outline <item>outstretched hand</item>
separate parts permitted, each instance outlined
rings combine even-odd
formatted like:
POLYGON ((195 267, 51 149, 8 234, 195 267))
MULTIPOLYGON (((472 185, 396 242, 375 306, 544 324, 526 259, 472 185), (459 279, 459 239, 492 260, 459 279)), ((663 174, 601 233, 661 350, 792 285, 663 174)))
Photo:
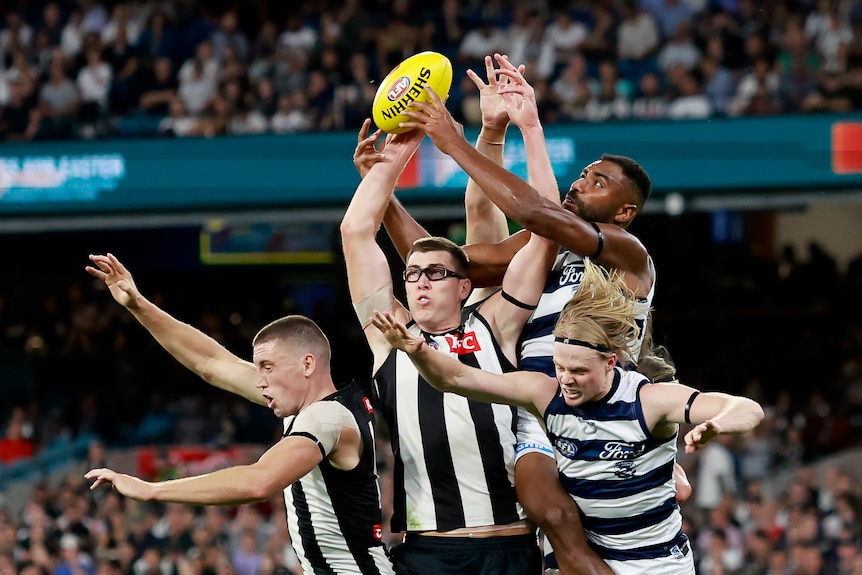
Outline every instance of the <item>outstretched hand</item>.
POLYGON ((507 56, 498 54, 493 55, 500 66, 495 72, 500 76, 509 80, 504 83, 499 83, 498 91, 506 105, 508 115, 512 122, 522 130, 540 125, 536 98, 534 89, 526 80, 523 74, 525 69, 523 65, 516 67, 509 61, 507 56))
POLYGON ((370 135, 368 134, 371 124, 371 120, 367 117, 363 123, 358 134, 358 142, 354 151, 353 162, 361 178, 365 177, 372 166, 385 158, 382 150, 377 150, 376 144, 382 134, 382 130, 378 129, 370 135))
POLYGON ((106 468, 91 469, 83 476, 87 479, 95 479, 94 483, 90 486, 91 491, 102 485, 113 486, 118 492, 125 496, 142 501, 148 501, 152 496, 152 484, 135 477, 117 472, 106 468))
POLYGON ((685 443, 685 453, 691 454, 705 446, 709 442, 721 433, 720 426, 712 420, 707 420, 697 425, 685 435, 684 439, 685 443))
POLYGON ((138 300, 142 297, 136 286, 130 273, 114 255, 109 253, 105 255, 98 255, 90 254, 89 258, 97 267, 86 266, 85 270, 91 275, 104 281, 114 299, 120 304, 129 309, 136 309, 138 300))
POLYGON ((372 320, 372 324, 383 333, 389 343, 394 348, 409 353, 413 353, 419 350, 425 342, 424 337, 415 337, 411 335, 404 324, 396 320, 390 312, 382 312, 375 310, 372 320))
POLYGON ((437 148, 443 153, 450 154, 457 145, 464 141, 464 127, 455 120, 446 108, 444 103, 438 94, 429 85, 423 84, 424 88, 430 96, 431 102, 413 102, 403 115, 409 117, 411 121, 403 122, 399 126, 411 129, 417 129, 430 137, 437 148))
MULTIPOLYGON (((491 56, 486 56, 484 60, 486 72, 487 83, 480 78, 473 70, 467 69, 467 75, 479 89, 480 99, 480 106, 483 126, 495 130, 504 131, 509 122, 509 117, 506 102, 500 94, 499 89, 508 83, 509 79, 505 76, 499 77, 491 56)), ((518 69, 522 74, 526 67, 522 65, 518 69)))

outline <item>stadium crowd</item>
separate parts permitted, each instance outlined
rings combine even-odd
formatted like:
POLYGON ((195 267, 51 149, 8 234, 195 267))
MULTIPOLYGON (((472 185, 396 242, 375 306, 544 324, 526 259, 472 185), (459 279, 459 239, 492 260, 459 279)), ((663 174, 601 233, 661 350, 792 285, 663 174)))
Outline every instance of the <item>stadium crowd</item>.
POLYGON ((202 136, 356 129, 367 115, 379 81, 404 57, 426 49, 447 54, 456 68, 449 103, 455 117, 469 125, 479 125, 476 86, 463 74, 467 68, 481 69, 483 56, 495 52, 508 53, 512 61, 527 64, 527 77, 537 90, 543 124, 629 119, 688 118, 862 110, 862 7, 851 0, 610 0, 586 2, 548 0, 445 2, 417 0, 276 3, 142 2, 60 1, 46 3, 26 1, 5 4, 0 15, 0 134, 4 140, 39 140, 136 136, 202 136))

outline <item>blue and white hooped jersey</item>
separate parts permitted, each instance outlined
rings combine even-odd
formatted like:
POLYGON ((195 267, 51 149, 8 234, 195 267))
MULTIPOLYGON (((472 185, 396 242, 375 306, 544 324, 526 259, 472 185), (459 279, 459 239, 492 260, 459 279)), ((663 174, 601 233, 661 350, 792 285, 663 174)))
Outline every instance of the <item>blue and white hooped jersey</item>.
POLYGON ((576 502, 583 514, 582 522, 587 535, 602 558, 623 561, 655 558, 667 555, 668 548, 685 540, 682 530, 682 517, 677 503, 673 471, 677 449, 676 445, 677 433, 667 439, 655 438, 647 428, 638 394, 642 385, 651 385, 643 374, 616 367, 612 388, 602 400, 575 407, 568 406, 559 393, 551 402, 544 415, 549 437, 553 445, 561 482, 576 502))
MULTIPOLYGON (((555 375, 552 357, 554 340, 552 332, 563 308, 577 290, 584 276, 584 258, 568 250, 561 250, 550 272, 542 295, 536 308, 524 328, 521 338, 520 360, 519 369, 529 371, 541 372, 553 377, 555 375)), ((638 322, 641 327, 639 338, 633 342, 630 351, 633 358, 637 359, 646 333, 645 327, 655 288, 655 274, 651 257, 648 264, 653 272, 653 282, 646 298, 637 298, 641 308, 638 314, 638 322)))

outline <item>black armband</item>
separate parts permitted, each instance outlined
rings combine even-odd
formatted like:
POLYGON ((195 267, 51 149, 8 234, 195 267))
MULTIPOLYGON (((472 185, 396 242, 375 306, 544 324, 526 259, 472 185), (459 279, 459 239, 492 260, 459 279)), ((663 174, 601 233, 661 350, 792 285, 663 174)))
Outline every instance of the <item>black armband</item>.
POLYGON ((690 416, 690 412, 694 399, 701 393, 698 391, 694 391, 689 398, 685 406, 684 415, 684 419, 687 424, 691 424, 690 416))
POLYGON ((524 303, 518 300, 503 290, 501 292, 502 298, 517 307, 530 311, 535 310, 537 306, 524 303))
POLYGON ((588 256, 592 259, 599 257, 602 252, 604 244, 604 237, 602 232, 598 226, 595 222, 590 222, 596 233, 597 234, 598 244, 596 251, 592 255, 588 256))

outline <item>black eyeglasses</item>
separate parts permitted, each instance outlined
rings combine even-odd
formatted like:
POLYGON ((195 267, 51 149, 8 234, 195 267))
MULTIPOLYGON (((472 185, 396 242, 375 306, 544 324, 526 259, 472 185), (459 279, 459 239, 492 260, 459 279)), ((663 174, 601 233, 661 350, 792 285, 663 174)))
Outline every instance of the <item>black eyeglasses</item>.
POLYGON ((449 277, 454 277, 460 279, 466 279, 466 276, 442 266, 431 266, 424 268, 414 266, 408 268, 402 273, 403 280, 409 283, 413 283, 418 282, 423 272, 430 281, 439 281, 449 277))

